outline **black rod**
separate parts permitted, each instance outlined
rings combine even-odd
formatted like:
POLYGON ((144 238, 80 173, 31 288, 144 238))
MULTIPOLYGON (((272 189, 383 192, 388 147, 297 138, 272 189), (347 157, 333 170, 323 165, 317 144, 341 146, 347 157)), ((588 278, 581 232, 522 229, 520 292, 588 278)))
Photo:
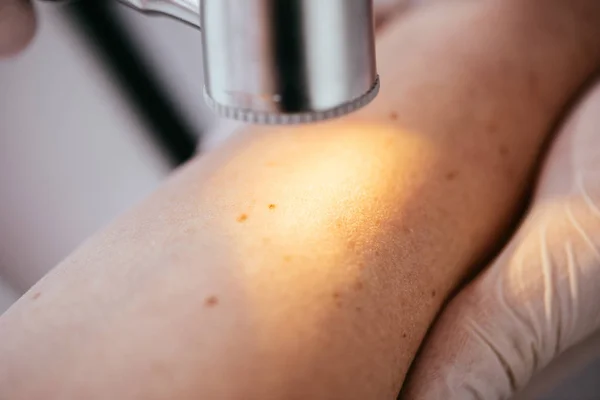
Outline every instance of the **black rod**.
POLYGON ((87 0, 69 3, 66 8, 79 28, 96 49, 102 61, 119 83, 124 92, 148 128, 153 140, 162 150, 174 167, 184 163, 196 153, 196 148, 201 132, 196 133, 177 107, 168 91, 155 76, 151 67, 129 35, 113 5, 104 0, 87 0))

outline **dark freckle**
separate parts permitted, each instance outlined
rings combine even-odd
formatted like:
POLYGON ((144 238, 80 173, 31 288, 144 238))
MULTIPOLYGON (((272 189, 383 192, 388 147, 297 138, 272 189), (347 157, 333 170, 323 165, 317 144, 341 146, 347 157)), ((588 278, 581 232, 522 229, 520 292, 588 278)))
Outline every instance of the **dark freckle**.
POLYGON ((276 206, 275 204, 271 204, 267 207, 271 210, 273 210, 277 207, 276 206))
POLYGON ((244 222, 248 219, 248 215, 246 214, 241 214, 239 217, 238 215, 237 222, 244 222))
POLYGON ((394 121, 398 120, 398 114, 395 112, 391 112, 389 118, 390 116, 390 119, 394 121))
POLYGON ((498 131, 498 126, 496 121, 494 120, 490 120, 487 124, 487 129, 488 133, 494 134, 495 133, 498 131))
POLYGON ((341 295, 340 294, 339 292, 334 292, 333 294, 333 298, 338 299, 339 299, 341 295))
POLYGON ((358 306, 355 308, 357 312, 361 312, 362 311, 362 307, 358 306))
POLYGON ((290 262, 292 260, 292 256, 288 255, 287 255, 283 257, 283 260, 286 262, 290 262))
POLYGON ((445 180, 451 181, 455 179, 458 175, 458 172, 456 171, 451 171, 447 173, 445 177, 447 179, 445 180))
POLYGON ((431 295, 432 298, 435 298, 437 294, 436 290, 432 290, 431 295))
POLYGON ((206 298, 204 302, 206 307, 213 307, 217 305, 219 301, 217 297, 213 295, 206 298))
POLYGON ((402 338, 406 338, 407 336, 407 335, 404 331, 402 334, 402 338))
POLYGON ((380 251, 378 250, 376 250, 375 253, 376 256, 379 256, 380 255, 380 251))
POLYGON ((41 295, 41 292, 37 292, 33 295, 32 299, 33 297, 33 300, 37 300, 41 295))
POLYGON ((365 287, 364 286, 362 282, 358 281, 359 282, 356 282, 354 286, 356 290, 360 291, 361 290, 365 287))

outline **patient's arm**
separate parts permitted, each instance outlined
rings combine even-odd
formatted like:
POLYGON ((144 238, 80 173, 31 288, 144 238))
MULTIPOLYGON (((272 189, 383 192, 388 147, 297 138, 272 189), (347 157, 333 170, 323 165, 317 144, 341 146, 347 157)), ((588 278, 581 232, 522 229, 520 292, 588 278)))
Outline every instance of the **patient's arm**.
POLYGON ((89 241, 37 285, 0 319, 0 398, 13 400, 94 399, 178 400, 195 399, 271 400, 310 399, 394 399, 420 342, 445 297, 469 271, 469 267, 493 245, 515 211, 538 152, 559 111, 600 62, 600 7, 595 0, 572 0, 561 4, 581 5, 578 16, 552 6, 534 10, 529 1, 466 3, 428 8, 388 27, 378 40, 383 90, 376 103, 358 114, 336 122, 292 128, 248 128, 218 150, 187 165, 148 200, 89 241))

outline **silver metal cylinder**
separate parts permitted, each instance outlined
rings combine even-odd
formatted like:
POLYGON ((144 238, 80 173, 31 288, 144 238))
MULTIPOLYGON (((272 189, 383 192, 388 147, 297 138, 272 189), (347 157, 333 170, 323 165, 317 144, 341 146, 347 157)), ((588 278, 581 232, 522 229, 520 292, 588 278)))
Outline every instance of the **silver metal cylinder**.
POLYGON ((143 12, 165 14, 201 28, 205 79, 205 99, 212 109, 222 116, 255 123, 302 123, 337 117, 358 109, 367 104, 378 94, 379 86, 375 57, 373 0, 119 0, 143 12))
POLYGON ((257 123, 300 123, 336 117, 362 107, 374 98, 379 88, 375 57, 374 22, 372 0, 202 0, 200 9, 204 57, 205 97, 214 110, 224 116, 257 123))

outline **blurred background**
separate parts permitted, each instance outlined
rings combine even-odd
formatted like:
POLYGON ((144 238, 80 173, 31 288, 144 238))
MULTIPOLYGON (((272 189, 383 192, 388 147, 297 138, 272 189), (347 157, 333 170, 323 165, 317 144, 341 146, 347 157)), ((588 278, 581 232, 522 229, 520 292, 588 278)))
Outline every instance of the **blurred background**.
MULTIPOLYGON (((165 18, 145 16, 110 1, 85 1, 64 5, 38 3, 39 32, 32 46, 20 57, 0 62, 0 242, 0 314, 32 285, 89 236, 154 190, 173 169, 197 153, 209 150, 234 131, 238 123, 216 119, 205 106, 202 96, 202 56, 199 39, 200 32, 180 23, 165 18)), ((580 363, 580 372, 574 375, 555 368, 539 378, 521 398, 545 400, 600 400, 600 363, 590 359, 582 365, 574 354, 568 353, 557 364, 580 363)), ((599 346, 597 340, 586 345, 588 351, 599 346)), ((382 5, 396 0, 376 0, 382 5)))
POLYGON ((0 312, 91 234, 153 190, 173 168, 187 160, 197 151, 209 148, 236 124, 228 121, 217 121, 205 106, 202 96, 202 57, 198 31, 168 18, 146 16, 110 1, 84 1, 61 5, 38 2, 39 32, 32 46, 18 57, 0 62, 0 182, 2 189, 0 200, 0 285, 9 290, 0 290, 0 312))

